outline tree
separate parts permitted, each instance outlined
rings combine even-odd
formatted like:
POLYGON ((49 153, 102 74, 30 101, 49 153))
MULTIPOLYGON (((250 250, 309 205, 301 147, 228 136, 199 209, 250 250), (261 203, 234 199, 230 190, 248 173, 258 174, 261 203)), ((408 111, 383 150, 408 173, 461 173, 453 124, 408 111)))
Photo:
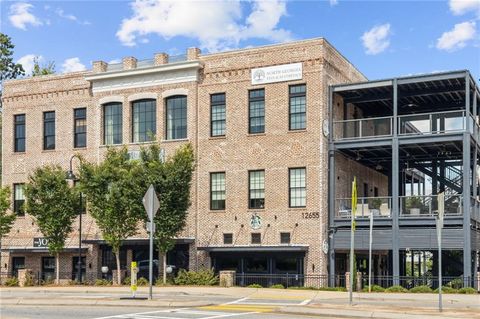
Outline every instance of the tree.
POLYGON ((137 234, 140 221, 144 220, 146 215, 142 204, 142 200, 145 190, 141 181, 142 175, 142 169, 138 161, 130 160, 126 148, 119 149, 109 148, 103 162, 99 164, 82 161, 80 168, 80 187, 88 201, 90 214, 95 220, 102 233, 103 238, 112 248, 112 252, 116 255, 117 277, 117 284, 121 284, 120 248, 123 240, 137 234))
POLYGON ((190 205, 190 191, 191 183, 194 167, 194 153, 191 144, 186 144, 178 149, 175 153, 164 162, 161 159, 159 145, 153 145, 146 149, 142 150, 142 160, 145 176, 143 179, 146 183, 145 187, 151 184, 153 184, 160 200, 160 207, 154 219, 155 228, 154 239, 163 261, 163 282, 166 283, 166 254, 175 246, 175 238, 184 227, 186 223, 187 211, 190 205))
POLYGON ((54 61, 50 61, 43 65, 40 65, 38 56, 33 59, 34 66, 33 67, 32 74, 30 74, 34 77, 37 76, 53 74, 55 73, 55 63, 54 61))
POLYGON ((3 33, 0 33, 0 83, 7 79, 14 79, 25 74, 25 72, 21 64, 15 63, 13 61, 13 52, 14 46, 11 41, 10 37, 3 33))
POLYGON ((48 242, 48 249, 51 255, 55 256, 56 260, 56 283, 59 284, 59 254, 64 248, 66 239, 72 231, 73 227, 73 222, 79 211, 78 193, 76 188, 70 187, 65 177, 65 173, 60 166, 55 166, 51 165, 38 168, 29 177, 28 182, 25 187, 26 206, 26 210, 30 215, 34 217, 39 228, 45 238, 48 242))
MULTIPOLYGON (((7 211, 10 206, 10 195, 11 193, 9 187, 0 188, 0 252, 1 250, 1 241, 3 237, 7 235, 10 231, 14 221, 16 217, 14 213, 7 213, 7 211)), ((0 268, 1 270, 1 263, 0 268)))

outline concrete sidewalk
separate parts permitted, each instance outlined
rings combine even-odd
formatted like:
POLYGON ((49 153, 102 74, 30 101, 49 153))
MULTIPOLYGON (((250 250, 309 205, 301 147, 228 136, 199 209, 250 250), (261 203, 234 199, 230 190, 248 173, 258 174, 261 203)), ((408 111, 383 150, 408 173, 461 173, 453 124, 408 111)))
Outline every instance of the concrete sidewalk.
MULTIPOLYGON (((119 298, 131 296, 129 287, 101 287, 67 286, 65 287, 38 287, 10 288, 2 287, 0 291, 1 305, 8 305, 69 306, 73 305, 127 307, 133 306, 140 307, 197 307, 213 305, 220 305, 234 302, 238 305, 245 304, 253 304, 257 302, 270 303, 274 312, 296 315, 313 315, 325 317, 410 319, 445 318, 471 318, 480 319, 480 295, 445 294, 443 297, 444 313, 438 313, 438 294, 414 294, 354 293, 354 304, 350 306, 348 300, 348 293, 305 290, 283 289, 274 289, 202 287, 178 286, 154 287, 154 300, 124 300, 119 298)), ((147 297, 148 287, 138 287, 137 296, 147 297)))

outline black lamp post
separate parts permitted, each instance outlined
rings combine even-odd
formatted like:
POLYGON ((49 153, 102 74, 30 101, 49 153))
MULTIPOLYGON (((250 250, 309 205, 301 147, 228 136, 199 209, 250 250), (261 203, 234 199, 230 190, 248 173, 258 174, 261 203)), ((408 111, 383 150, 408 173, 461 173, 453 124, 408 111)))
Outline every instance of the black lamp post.
MULTIPOLYGON (((81 262, 82 254, 81 250, 82 248, 82 213, 83 207, 82 198, 82 194, 80 191, 80 201, 79 222, 79 236, 78 257, 78 261, 77 266, 78 264, 77 279, 80 284, 82 281, 82 260, 81 262)), ((69 171, 67 171, 66 175, 66 179, 72 181, 72 182, 79 181, 73 172, 73 160, 75 157, 79 159, 78 155, 73 155, 70 159, 70 164, 69 171)))

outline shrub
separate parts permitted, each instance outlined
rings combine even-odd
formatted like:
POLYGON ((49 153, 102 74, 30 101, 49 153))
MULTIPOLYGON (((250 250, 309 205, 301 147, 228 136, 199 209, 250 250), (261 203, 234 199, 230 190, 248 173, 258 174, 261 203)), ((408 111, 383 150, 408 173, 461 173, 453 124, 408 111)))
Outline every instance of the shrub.
POLYGON ((390 293, 404 293, 408 292, 408 290, 398 285, 394 285, 396 286, 392 286, 386 289, 385 288, 385 292, 390 293))
POLYGON ((137 279, 137 286, 145 286, 149 285, 149 280, 143 277, 141 277, 137 279))
POLYGON ((123 280, 123 285, 129 285, 127 286, 131 285, 131 278, 130 276, 126 276, 123 280))
POLYGON ((48 279, 41 280, 41 285, 53 285, 55 282, 56 281, 52 278, 46 278, 48 279))
POLYGON ((263 286, 259 284, 254 283, 249 285, 248 284, 247 288, 263 288, 263 286))
MULTIPOLYGON (((371 290, 373 292, 384 292, 385 290, 386 289, 378 285, 372 285, 371 290)), ((366 288, 365 286, 362 291, 364 292, 368 292, 369 288, 367 284, 366 288)))
POLYGON ((281 284, 275 284, 271 286, 268 288, 279 289, 285 289, 285 287, 281 284))
POLYGON ((409 292, 414 293, 432 293, 432 289, 428 286, 424 285, 419 285, 421 286, 417 286, 410 289, 409 292))
POLYGON ((94 286, 105 286, 112 285, 112 281, 110 281, 106 279, 97 279, 94 284, 96 285, 94 286))
POLYGON ((460 289, 459 288, 458 293, 463 294, 477 294, 477 292, 474 288, 470 287, 464 287, 460 289))
POLYGON ((5 285, 9 287, 14 287, 19 286, 19 283, 18 278, 14 277, 12 277, 8 278, 5 282, 5 285))
MULTIPOLYGON (((442 289, 442 293, 449 294, 453 294, 458 293, 458 290, 453 288, 449 286, 443 286, 442 289)), ((434 293, 438 293, 439 291, 439 289, 438 288, 433 291, 434 293)))
POLYGON ((463 279, 459 278, 455 278, 457 279, 454 279, 448 283, 447 282, 447 286, 448 286, 454 289, 458 289, 462 288, 463 284, 463 279))
POLYGON ((204 269, 197 271, 187 271, 181 268, 177 276, 174 280, 174 283, 178 285, 209 285, 209 286, 218 284, 219 278, 214 272, 213 269, 204 269))
POLYGON ((31 272, 26 272, 25 276, 25 280, 24 285, 26 287, 30 287, 35 285, 34 277, 33 276, 31 272))

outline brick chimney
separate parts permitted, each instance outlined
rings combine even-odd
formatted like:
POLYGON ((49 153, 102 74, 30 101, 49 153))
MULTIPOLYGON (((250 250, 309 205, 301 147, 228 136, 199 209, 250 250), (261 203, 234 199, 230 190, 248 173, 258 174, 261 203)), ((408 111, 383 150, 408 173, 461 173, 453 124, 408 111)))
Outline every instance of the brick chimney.
POLYGON ((198 60, 199 55, 201 54, 201 50, 198 48, 192 47, 187 49, 187 60, 190 61, 194 60, 198 60))
POLYGON ((155 66, 167 64, 168 62, 168 54, 164 53, 158 53, 154 55, 154 64, 155 66))
POLYGON ((106 72, 108 64, 106 62, 102 61, 94 61, 93 64, 92 69, 94 73, 106 72))
POLYGON ((137 66, 137 59, 134 57, 126 57, 122 59, 123 66, 123 70, 135 69, 137 66))

